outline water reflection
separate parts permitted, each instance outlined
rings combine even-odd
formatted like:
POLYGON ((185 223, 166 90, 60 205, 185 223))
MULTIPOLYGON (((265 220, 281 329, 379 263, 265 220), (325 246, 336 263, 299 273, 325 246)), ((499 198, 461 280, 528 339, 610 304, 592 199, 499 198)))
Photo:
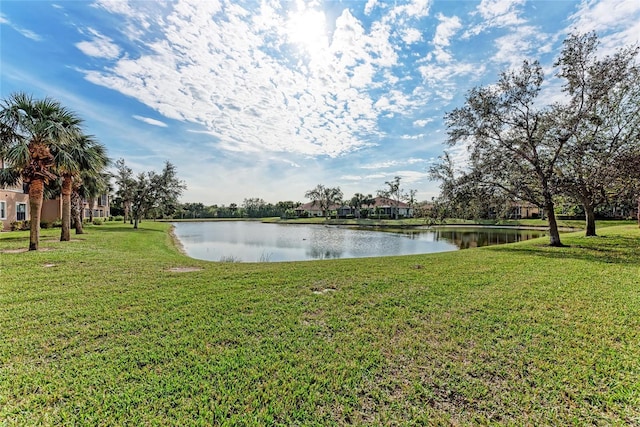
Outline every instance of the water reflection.
POLYGON ((498 228, 474 228, 470 229, 466 228, 437 228, 432 231, 434 231, 436 240, 446 240, 452 242, 460 249, 466 249, 478 247, 511 243, 527 240, 544 236, 544 232, 536 230, 522 230, 498 228))
POLYGON ((431 253, 498 244, 510 243, 543 236, 542 232, 526 230, 479 228, 424 228, 391 232, 384 232, 368 229, 354 229, 334 226, 314 225, 292 225, 264 224, 256 222, 199 222, 197 223, 175 223, 175 232, 189 256, 200 259, 216 261, 266 262, 369 257, 431 253))

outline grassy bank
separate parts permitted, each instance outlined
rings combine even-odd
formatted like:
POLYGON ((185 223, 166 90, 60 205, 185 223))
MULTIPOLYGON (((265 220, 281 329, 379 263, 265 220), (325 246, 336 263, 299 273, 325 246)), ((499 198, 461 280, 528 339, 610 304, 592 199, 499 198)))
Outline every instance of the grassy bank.
POLYGON ((418 256, 259 264, 207 263, 182 256, 171 242, 168 224, 145 222, 137 232, 128 225, 110 223, 94 228, 70 242, 56 242, 60 230, 44 230, 40 252, 20 252, 29 240, 24 232, 0 233, 0 424, 17 425, 395 425, 458 424, 565 425, 640 425, 640 230, 632 226, 600 228, 601 237, 585 238, 580 232, 562 236, 567 248, 548 248, 544 239, 503 246, 418 256))

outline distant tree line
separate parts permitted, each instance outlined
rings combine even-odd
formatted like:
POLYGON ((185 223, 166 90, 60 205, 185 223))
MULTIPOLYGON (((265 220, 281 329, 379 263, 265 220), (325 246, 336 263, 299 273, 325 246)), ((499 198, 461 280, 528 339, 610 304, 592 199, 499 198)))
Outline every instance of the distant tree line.
MULTIPOLYGON (((266 202, 260 197, 245 198, 241 204, 232 203, 228 205, 220 205, 216 204, 207 206, 199 202, 182 203, 171 215, 174 219, 239 218, 265 218, 269 217, 296 218, 301 212, 295 210, 303 204, 301 202, 287 201, 280 201, 274 204, 266 202)), ((375 203, 375 197, 371 194, 355 193, 353 197, 346 200, 340 187, 331 187, 320 184, 305 193, 305 197, 311 201, 313 206, 318 206, 325 217, 336 213, 329 209, 334 206, 349 207, 359 216, 360 211, 365 217, 370 209, 375 203)), ((401 177, 397 176, 391 181, 385 182, 386 188, 381 189, 376 192, 377 196, 389 199, 395 208, 393 216, 398 219, 398 212, 397 208, 400 202, 406 202, 412 207, 418 206, 416 199, 417 190, 405 190, 401 188, 401 177)))
POLYGON ((202 203, 183 203, 173 216, 176 219, 220 218, 263 218, 272 217, 293 218, 295 215, 295 208, 301 205, 301 202, 285 201, 280 201, 274 204, 266 202, 260 198, 257 197, 253 198, 245 198, 241 204, 232 203, 227 206, 217 204, 206 206, 202 203))

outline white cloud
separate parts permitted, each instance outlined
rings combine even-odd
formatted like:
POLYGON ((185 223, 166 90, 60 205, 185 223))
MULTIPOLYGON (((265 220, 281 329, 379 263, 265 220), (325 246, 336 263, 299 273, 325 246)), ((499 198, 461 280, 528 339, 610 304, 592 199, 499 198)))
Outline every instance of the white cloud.
POLYGON ((504 36, 495 39, 495 44, 498 50, 491 58, 494 61, 501 64, 506 64, 510 67, 516 67, 520 65, 524 59, 530 59, 538 54, 538 47, 546 42, 549 37, 545 34, 540 32, 538 28, 531 26, 520 26, 514 31, 504 36))
POLYGON ((462 26, 460 19, 456 16, 451 17, 447 17, 441 14, 438 14, 437 18, 440 22, 436 29, 436 32, 433 40, 433 44, 435 48, 434 54, 436 61, 443 63, 448 63, 452 61, 452 54, 445 49, 451 44, 450 39, 455 35, 462 26))
POLYGON ((414 157, 402 160, 391 160, 383 162, 380 162, 362 165, 358 168, 363 169, 384 169, 389 168, 406 165, 410 165, 422 163, 426 162, 426 160, 419 158, 412 158, 414 157))
POLYGON ((477 9, 482 18, 488 21, 492 26, 511 26, 523 23, 523 21, 519 16, 517 8, 523 5, 527 0, 482 0, 477 9))
POLYGON ((91 41, 85 41, 76 43, 76 47, 86 55, 94 57, 109 59, 116 59, 120 54, 120 48, 109 38, 92 29, 88 29, 92 36, 93 36, 91 41))
POLYGON ((601 40, 604 50, 611 53, 621 46, 640 43, 640 2, 632 0, 602 0, 598 1, 584 0, 579 5, 578 9, 570 18, 571 25, 565 31, 572 32, 576 31, 582 32, 595 31, 601 35, 601 40))
MULTIPOLYGON (((85 71, 86 78, 93 83, 112 88, 135 98, 169 118, 202 125, 220 140, 220 146, 226 150, 258 152, 262 150, 299 153, 312 156, 323 155, 334 157, 371 145, 380 133, 377 127, 378 110, 374 105, 370 90, 380 86, 376 81, 398 62, 397 54, 390 41, 390 27, 379 22, 373 24, 368 33, 347 8, 338 18, 329 44, 321 38, 304 39, 296 29, 300 10, 291 13, 289 26, 280 17, 284 12, 264 2, 258 10, 250 12, 239 7, 187 0, 175 3, 173 11, 163 19, 168 25, 162 28, 163 34, 146 44, 153 53, 138 57, 124 56, 105 71, 85 71)), ((388 91, 388 109, 400 115, 418 103, 398 91, 388 91)), ((109 49, 100 49, 94 40, 92 53, 106 55, 109 49)), ((317 11, 307 8, 302 12, 317 18, 317 11)), ((127 17, 133 14, 128 7, 121 12, 127 17)))
POLYGON ((422 40, 422 34, 418 29, 412 28, 407 28, 402 31, 402 37, 403 41, 407 44, 413 44, 417 42, 422 40))
POLYGON ((133 115, 133 118, 151 125, 161 127, 167 127, 169 126, 165 123, 161 121, 150 118, 137 115, 133 115))
POLYGON ((414 126, 419 127, 423 127, 425 126, 429 123, 433 122, 436 119, 430 118, 428 119, 423 119, 415 120, 413 123, 414 126))
POLYGON ((435 93, 441 98, 447 101, 451 100, 460 89, 459 79, 464 78, 468 81, 473 80, 484 73, 487 65, 474 63, 463 63, 441 64, 428 63, 419 67, 419 70, 425 82, 434 88, 435 93))
POLYGON ((365 6, 364 11, 366 15, 370 15, 370 14, 372 11, 377 5, 377 0, 368 0, 365 6))
POLYGON ((476 12, 483 20, 483 22, 470 28, 464 36, 467 37, 478 34, 490 28, 512 27, 524 24, 526 22, 521 16, 521 9, 527 0, 483 0, 478 6, 476 12))
POLYGON ((411 0, 408 4, 397 5, 391 10, 390 17, 393 21, 399 17, 404 16, 411 18, 419 18, 423 17, 428 16, 432 0, 411 0))
POLYGON ((24 28, 18 25, 13 23, 7 19, 5 15, 0 13, 0 25, 7 25, 12 28, 23 36, 32 40, 37 41, 42 41, 42 37, 36 33, 30 30, 24 28))

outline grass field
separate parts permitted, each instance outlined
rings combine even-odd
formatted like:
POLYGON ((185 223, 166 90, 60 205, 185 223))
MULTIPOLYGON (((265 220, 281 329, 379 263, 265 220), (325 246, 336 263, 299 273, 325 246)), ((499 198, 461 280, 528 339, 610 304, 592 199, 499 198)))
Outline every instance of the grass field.
POLYGON ((19 251, 29 245, 27 232, 0 233, 0 425, 218 425, 241 426, 286 425, 314 426, 369 425, 640 425, 640 230, 634 225, 599 228, 600 237, 584 238, 581 232, 563 235, 564 248, 548 248, 546 238, 514 244, 430 255, 263 264, 213 263, 186 258, 174 247, 167 223, 143 222, 139 231, 119 222, 87 227, 88 234, 77 236, 70 242, 58 242, 59 229, 43 230, 40 252, 19 251))

